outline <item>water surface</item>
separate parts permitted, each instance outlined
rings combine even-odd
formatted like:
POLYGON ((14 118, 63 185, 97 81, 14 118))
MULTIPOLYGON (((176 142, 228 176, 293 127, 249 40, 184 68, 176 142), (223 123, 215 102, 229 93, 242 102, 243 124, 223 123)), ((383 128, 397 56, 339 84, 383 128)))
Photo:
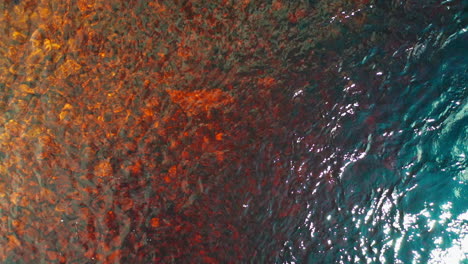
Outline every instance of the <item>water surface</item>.
POLYGON ((468 251, 467 170, 467 19, 467 1, 381 1, 373 0, 271 1, 43 1, 24 0, 0 2, 0 162, 0 263, 466 263, 468 251))

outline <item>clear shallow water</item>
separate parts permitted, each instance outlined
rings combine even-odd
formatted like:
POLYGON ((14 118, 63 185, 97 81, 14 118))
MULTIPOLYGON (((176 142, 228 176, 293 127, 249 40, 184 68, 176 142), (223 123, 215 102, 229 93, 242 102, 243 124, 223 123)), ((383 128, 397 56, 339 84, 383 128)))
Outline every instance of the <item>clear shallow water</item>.
POLYGON ((82 1, 40 3, 35 1, 7 1, 3 3, 1 49, 0 114, 0 260, 4 263, 415 263, 465 263, 467 258, 467 103, 467 1, 320 1, 303 3, 211 2, 97 1, 93 4, 82 1))

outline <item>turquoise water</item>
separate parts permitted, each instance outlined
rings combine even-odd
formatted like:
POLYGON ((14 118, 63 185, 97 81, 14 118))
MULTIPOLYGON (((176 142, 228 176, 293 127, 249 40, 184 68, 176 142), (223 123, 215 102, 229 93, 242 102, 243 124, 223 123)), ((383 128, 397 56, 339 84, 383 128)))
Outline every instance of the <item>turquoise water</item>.
POLYGON ((444 19, 437 17, 419 19, 407 17, 424 15, 416 12, 399 13, 402 17, 389 18, 399 7, 391 8, 377 12, 381 17, 375 17, 376 22, 361 34, 373 35, 376 28, 397 28, 394 35, 378 45, 358 50, 357 54, 337 59, 343 79, 332 83, 339 92, 335 94, 333 109, 324 115, 331 127, 321 130, 313 126, 299 134, 297 144, 298 153, 305 158, 296 161, 297 167, 309 162, 324 169, 311 173, 310 182, 294 190, 300 192, 299 199, 305 199, 309 209, 304 214, 304 223, 299 225, 286 243, 281 256, 277 259, 277 263, 468 263, 468 184, 467 160, 468 146, 468 89, 468 35, 466 5, 465 9, 444 19), (321 146, 310 146, 300 141, 304 135, 316 133, 327 133, 326 140, 321 146), (317 159, 317 150, 331 149, 325 154, 317 159), (324 179, 329 172, 336 178, 332 181, 324 179))

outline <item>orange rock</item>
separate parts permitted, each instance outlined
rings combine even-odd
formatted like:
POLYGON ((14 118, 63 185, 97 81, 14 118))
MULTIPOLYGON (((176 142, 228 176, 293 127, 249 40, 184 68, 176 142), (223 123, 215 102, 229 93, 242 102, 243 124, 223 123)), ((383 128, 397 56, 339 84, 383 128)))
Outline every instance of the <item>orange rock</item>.
POLYGON ((169 169, 169 173, 172 175, 175 175, 177 172, 177 166, 173 165, 175 166, 173 166, 169 169))
POLYGON ((160 226, 160 222, 159 218, 155 218, 157 217, 151 219, 151 226, 155 228, 160 226))
POLYGON ((95 175, 99 177, 107 177, 112 175, 112 168, 110 163, 108 159, 100 162, 100 163, 95 166, 95 175))
POLYGON ((234 100, 231 95, 219 89, 207 90, 198 90, 190 92, 169 89, 165 91, 167 91, 170 96, 172 101, 177 104, 185 111, 187 115, 191 116, 199 114, 204 112, 208 112, 212 109, 225 107, 230 104, 234 102, 234 100))

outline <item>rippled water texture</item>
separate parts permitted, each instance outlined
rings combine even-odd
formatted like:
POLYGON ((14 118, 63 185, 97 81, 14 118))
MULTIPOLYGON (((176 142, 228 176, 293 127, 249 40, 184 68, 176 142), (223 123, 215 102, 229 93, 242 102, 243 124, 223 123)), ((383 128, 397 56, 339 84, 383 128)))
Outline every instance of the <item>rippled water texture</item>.
POLYGON ((468 263, 467 148, 468 101, 467 78, 468 51, 467 0, 406 0, 236 1, 64 0, 0 0, 0 263, 468 263))

